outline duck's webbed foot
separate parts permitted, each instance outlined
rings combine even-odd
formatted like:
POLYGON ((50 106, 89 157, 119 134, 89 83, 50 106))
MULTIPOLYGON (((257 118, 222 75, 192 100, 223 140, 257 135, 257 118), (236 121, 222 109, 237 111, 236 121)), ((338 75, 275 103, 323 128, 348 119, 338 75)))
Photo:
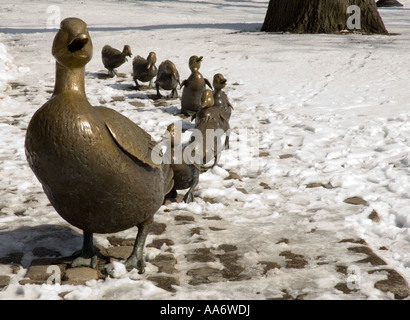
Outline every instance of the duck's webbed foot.
POLYGON ((122 261, 128 271, 130 271, 134 268, 136 268, 139 274, 143 274, 145 271, 145 263, 143 254, 144 250, 145 243, 149 230, 150 225, 153 221, 153 216, 138 226, 138 232, 132 253, 125 261, 122 261))
POLYGON ((199 179, 200 178, 196 177, 193 183, 185 195, 184 194, 183 201, 186 203, 190 203, 194 201, 194 196, 193 194, 194 190, 198 184, 199 183, 199 179))
POLYGON ((109 69, 108 72, 109 77, 113 78, 114 76, 118 76, 118 74, 116 70, 114 69, 109 69))
POLYGON ((178 98, 178 93, 176 88, 172 90, 170 96, 170 98, 178 98))
POLYGON ((157 84, 156 86, 156 90, 157 92, 156 99, 160 99, 163 98, 163 97, 159 90, 159 86, 157 84))
POLYGON ((141 89, 140 85, 137 80, 138 79, 134 79, 135 85, 136 83, 135 89, 138 91, 142 90, 141 89))
POLYGON ((94 268, 96 268, 97 264, 97 253, 93 245, 93 237, 92 233, 89 233, 84 231, 83 234, 83 246, 82 250, 78 253, 73 254, 73 259, 71 263, 71 267, 75 267, 84 266, 94 268))

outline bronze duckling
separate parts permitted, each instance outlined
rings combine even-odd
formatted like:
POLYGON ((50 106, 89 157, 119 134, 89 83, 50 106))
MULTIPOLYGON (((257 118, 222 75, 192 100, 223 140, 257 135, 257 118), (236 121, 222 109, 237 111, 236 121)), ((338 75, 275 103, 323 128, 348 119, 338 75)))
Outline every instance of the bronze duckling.
POLYGON ((188 149, 181 144, 181 135, 182 129, 173 123, 167 127, 167 135, 169 135, 170 143, 169 154, 165 155, 169 157, 171 167, 174 173, 174 184, 173 188, 166 198, 175 198, 177 195, 177 190, 189 189, 184 196, 182 200, 186 203, 192 202, 194 199, 193 192, 199 181, 200 168, 187 153, 188 149))
POLYGON ((133 59, 133 79, 136 85, 136 89, 140 91, 140 86, 138 81, 145 82, 149 82, 149 87, 151 88, 153 83, 153 79, 157 74, 157 69, 156 64, 157 58, 155 52, 150 52, 146 59, 138 55, 133 59))
POLYGON ((127 57, 131 57, 132 55, 131 49, 129 45, 124 46, 122 51, 119 50, 114 48, 109 45, 105 45, 102 49, 102 58, 103 64, 108 71, 109 76, 111 77, 116 76, 118 75, 115 69, 119 67, 127 61, 127 57))
POLYGON ((203 57, 201 56, 199 57, 194 55, 190 57, 189 62, 189 69, 192 71, 189 77, 181 83, 181 87, 183 87, 183 90, 181 98, 181 113, 187 116, 191 116, 201 109, 201 94, 205 89, 207 84, 212 90, 210 82, 205 78, 203 76, 199 71, 203 57))
POLYGON ((72 266, 85 265, 96 267, 97 254, 93 244, 93 233, 114 233, 136 226, 138 230, 134 248, 130 256, 123 262, 128 269, 137 268, 140 273, 144 272, 144 264, 143 251, 149 227, 156 212, 163 203, 165 195, 173 188, 173 172, 169 165, 154 163, 150 154, 156 145, 148 133, 126 117, 110 108, 91 106, 86 96, 84 83, 85 66, 92 58, 93 47, 86 23, 79 18, 68 18, 63 20, 53 42, 52 53, 56 60, 56 76, 53 96, 35 112, 28 126, 25 141, 25 149, 28 163, 41 184, 51 204, 62 218, 83 231, 83 246, 79 255, 71 257, 72 266))
POLYGON ((229 145, 229 133, 230 127, 227 119, 219 107, 214 106, 214 101, 213 92, 206 88, 201 95, 201 110, 192 116, 190 120, 195 120, 195 128, 201 132, 202 138, 202 164, 208 163, 213 156, 214 160, 212 167, 217 164, 219 155, 222 150, 220 139, 226 133, 225 148, 229 145))
POLYGON ((165 60, 159 65, 157 75, 156 81, 155 81, 157 93, 157 99, 162 97, 159 90, 161 88, 165 90, 171 90, 170 98, 178 98, 177 88, 180 83, 180 76, 178 71, 174 63, 169 60, 165 60))
POLYGON ((214 106, 219 107, 221 108, 224 115, 229 122, 233 108, 233 107, 228 98, 226 94, 223 90, 225 88, 227 80, 221 73, 218 73, 214 75, 213 80, 213 85, 214 89, 213 93, 214 101, 214 106))

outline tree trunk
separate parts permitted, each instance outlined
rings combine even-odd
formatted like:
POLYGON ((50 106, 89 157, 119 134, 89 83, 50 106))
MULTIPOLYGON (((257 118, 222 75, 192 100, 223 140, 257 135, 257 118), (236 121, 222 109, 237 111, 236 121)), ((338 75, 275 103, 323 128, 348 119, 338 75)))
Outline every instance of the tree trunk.
POLYGON ((270 0, 268 8, 261 31, 272 32, 313 33, 338 33, 343 30, 357 31, 364 33, 388 34, 383 22, 379 14, 374 0, 270 0))

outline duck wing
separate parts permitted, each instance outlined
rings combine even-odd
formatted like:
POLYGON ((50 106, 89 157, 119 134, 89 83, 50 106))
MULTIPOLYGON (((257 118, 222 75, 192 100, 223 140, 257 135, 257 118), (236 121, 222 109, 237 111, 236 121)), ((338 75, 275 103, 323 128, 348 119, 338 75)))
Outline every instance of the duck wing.
POLYGON ((154 141, 150 135, 131 120, 114 110, 104 107, 94 107, 98 111, 101 117, 113 138, 120 148, 130 156, 153 168, 158 168, 162 165, 153 161, 153 155, 160 155, 160 148, 156 141, 154 141))

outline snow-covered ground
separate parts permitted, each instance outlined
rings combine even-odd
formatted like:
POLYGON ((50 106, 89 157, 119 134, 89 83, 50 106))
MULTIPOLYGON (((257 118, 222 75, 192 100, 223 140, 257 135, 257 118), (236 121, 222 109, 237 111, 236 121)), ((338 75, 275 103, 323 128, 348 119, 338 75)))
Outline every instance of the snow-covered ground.
MULTIPOLYGON (((231 1, 227 0, 191 1, 123 1, 105 0, 63 1, 29 1, 17 0, 0 6, 0 262, 0 275, 10 276, 10 284, 0 290, 0 299, 193 299, 267 299, 288 296, 309 299, 392 299, 394 294, 377 289, 374 284, 388 278, 385 269, 397 271, 405 280, 410 281, 410 92, 407 84, 410 70, 410 0, 403 0, 404 7, 379 9, 388 30, 396 35, 304 35, 259 33, 269 1, 231 1), (50 96, 54 85, 55 67, 50 48, 60 20, 70 16, 80 17, 88 24, 94 47, 94 57, 86 68, 86 90, 90 104, 109 106, 132 119, 159 141, 168 124, 174 121, 183 121, 186 128, 191 126, 189 120, 179 117, 180 100, 169 100, 161 104, 147 97, 156 91, 134 91, 130 60, 117 70, 123 77, 105 79, 100 54, 102 46, 108 44, 118 48, 129 43, 134 55, 147 56, 150 51, 156 51, 158 62, 169 59, 175 62, 183 80, 189 76, 188 60, 191 55, 203 55, 201 73, 211 81, 214 73, 222 73, 228 80, 226 92, 235 108, 231 119, 232 137, 231 149, 223 152, 219 166, 202 174, 195 195, 195 203, 172 203, 162 206, 154 218, 168 227, 162 235, 148 235, 147 244, 164 237, 172 241, 158 248, 146 246, 147 269, 144 275, 124 271, 114 262, 110 277, 104 280, 93 280, 84 285, 19 284, 35 256, 33 248, 43 247, 67 256, 81 247, 81 232, 68 224, 54 211, 26 162, 24 147, 25 130, 32 115, 50 96), (151 278, 162 274, 152 262, 156 257, 170 252, 176 260, 173 277, 179 280, 173 291, 160 289, 151 278), (352 249, 362 238, 366 247, 388 264, 379 266, 359 261, 367 256, 352 249), (241 275, 225 278, 227 247, 236 255, 230 264, 241 275), (3 258, 17 252, 22 254, 20 269, 16 269, 3 258), (349 283, 357 275, 356 290, 344 294, 337 284, 349 283), (210 280, 195 284, 195 275, 207 270, 210 280), (357 196, 367 203, 356 205, 348 204, 343 200, 357 196), (301 269, 288 264, 292 255, 304 263, 301 269), (339 272, 344 268, 356 270, 354 274, 339 272), (371 213, 378 216, 379 222, 368 218, 371 213), (202 252, 210 259, 194 258, 202 252)), ((106 235, 95 235, 95 243, 105 247, 111 247, 106 235)), ((115 234, 123 238, 135 238, 136 228, 115 234)))

